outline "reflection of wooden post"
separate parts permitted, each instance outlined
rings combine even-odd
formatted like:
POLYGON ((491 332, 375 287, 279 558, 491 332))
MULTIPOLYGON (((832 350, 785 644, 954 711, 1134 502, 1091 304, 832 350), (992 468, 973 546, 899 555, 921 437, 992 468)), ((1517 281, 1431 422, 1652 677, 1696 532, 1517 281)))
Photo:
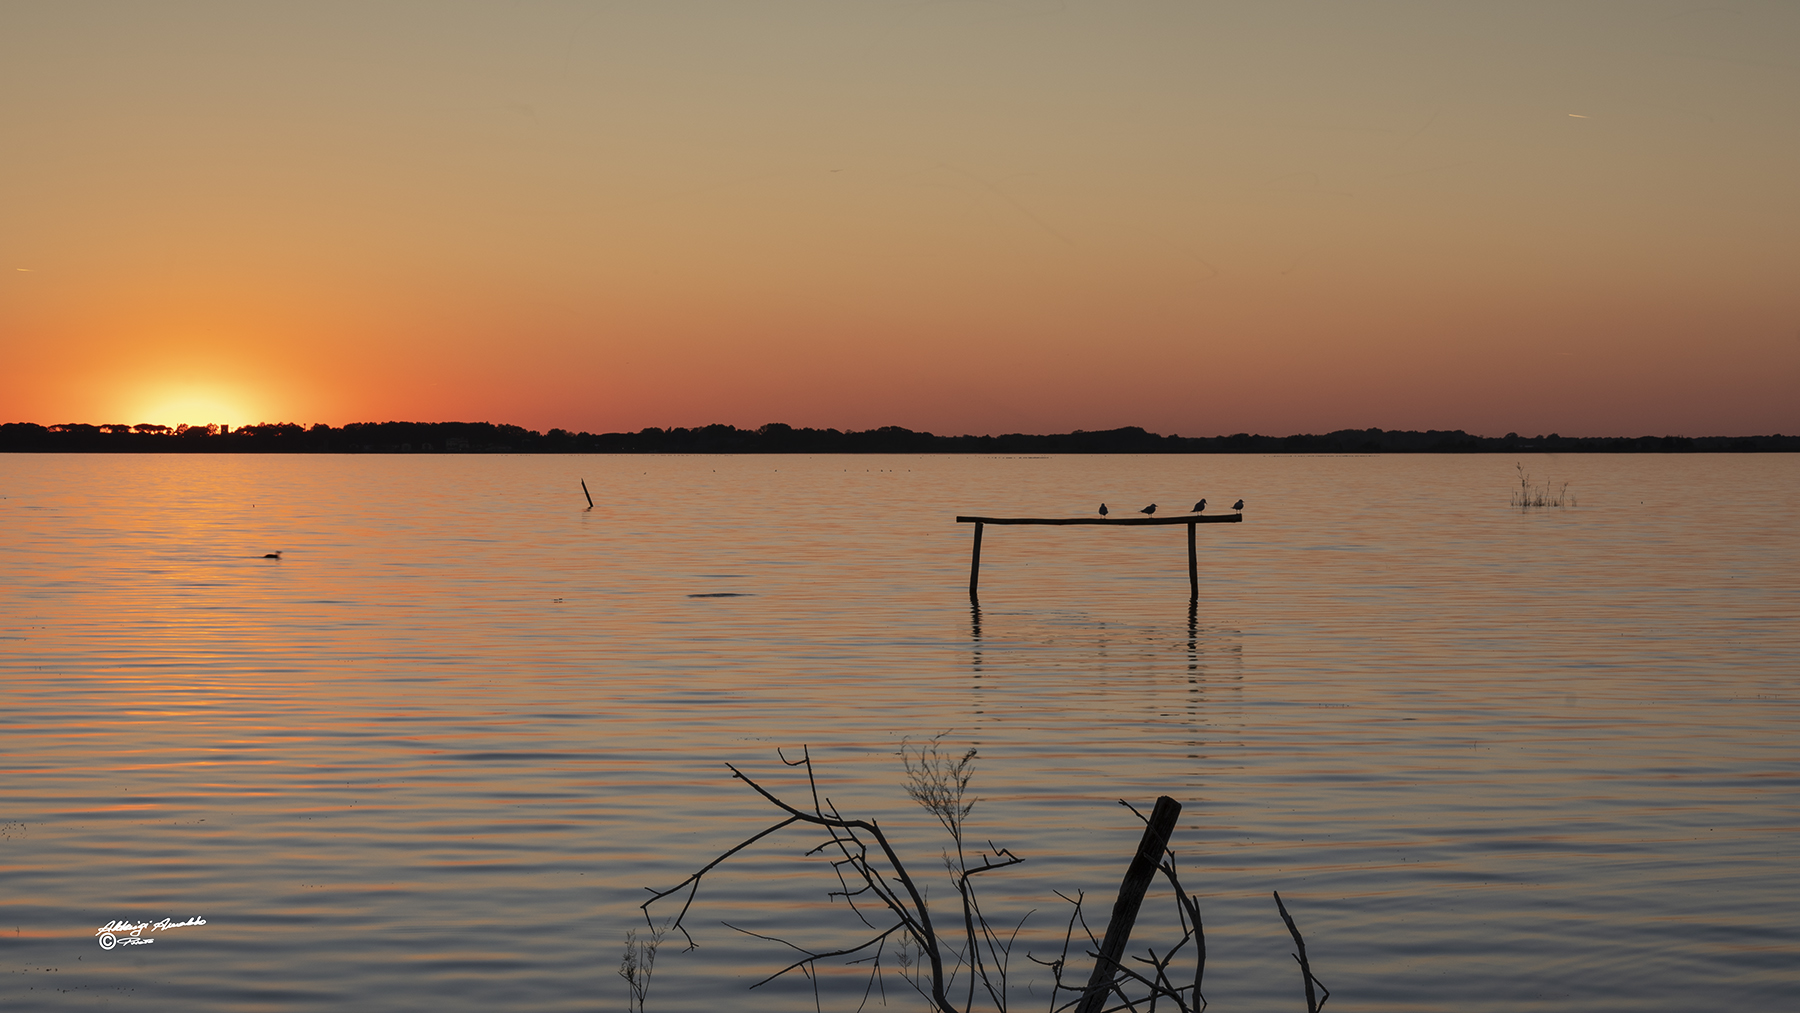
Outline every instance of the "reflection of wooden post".
POLYGON ((1198 595, 1196 548, 1196 522, 1188 522, 1187 530, 1188 566, 1190 582, 1191 600, 1197 601, 1198 595))
POLYGON ((1107 999, 1122 963, 1123 956, 1145 893, 1158 868, 1182 807, 1179 802, 1168 796, 1158 798, 1135 855, 1127 870, 1089 982, 1076 1009, 1076 1013, 1098 1013, 1107 1007, 1107 999))
POLYGON ((983 522, 977 521, 974 526, 972 559, 969 586, 969 593, 972 598, 977 596, 982 537, 984 526, 983 522))

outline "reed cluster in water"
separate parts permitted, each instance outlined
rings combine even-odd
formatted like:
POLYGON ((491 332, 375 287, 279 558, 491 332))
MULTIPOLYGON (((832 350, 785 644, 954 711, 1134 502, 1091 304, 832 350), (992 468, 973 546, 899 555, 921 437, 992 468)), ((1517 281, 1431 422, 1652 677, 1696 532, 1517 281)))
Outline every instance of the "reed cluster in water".
POLYGON ((1540 485, 1533 485, 1529 474, 1524 472, 1521 464, 1516 464, 1519 486, 1511 497, 1510 505, 1521 509, 1574 507, 1577 503, 1574 495, 1568 491, 1568 483, 1564 482, 1560 486, 1553 488, 1547 483, 1540 485))

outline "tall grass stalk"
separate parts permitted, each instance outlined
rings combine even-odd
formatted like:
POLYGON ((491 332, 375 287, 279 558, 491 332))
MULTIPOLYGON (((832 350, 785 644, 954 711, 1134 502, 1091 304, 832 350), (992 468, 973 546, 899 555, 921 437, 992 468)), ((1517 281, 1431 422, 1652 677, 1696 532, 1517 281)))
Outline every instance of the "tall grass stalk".
POLYGON ((653 926, 640 937, 636 930, 627 931, 625 939, 625 948, 618 973, 628 984, 630 996, 626 1010, 643 1013, 656 958, 657 950, 664 936, 664 930, 653 926))

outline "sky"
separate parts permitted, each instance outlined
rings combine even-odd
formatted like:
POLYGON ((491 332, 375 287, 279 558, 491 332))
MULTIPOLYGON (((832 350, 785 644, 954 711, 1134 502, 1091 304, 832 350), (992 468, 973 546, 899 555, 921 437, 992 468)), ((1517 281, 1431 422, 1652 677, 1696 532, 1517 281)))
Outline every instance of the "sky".
POLYGON ((1800 431, 1800 5, 1785 3, 1036 2, 117 2, 7 0, 0 12, 0 421, 117 423, 487 421, 598 432, 725 423, 997 433, 1141 427, 1184 435, 1438 428, 1492 435, 1733 435, 1800 431))

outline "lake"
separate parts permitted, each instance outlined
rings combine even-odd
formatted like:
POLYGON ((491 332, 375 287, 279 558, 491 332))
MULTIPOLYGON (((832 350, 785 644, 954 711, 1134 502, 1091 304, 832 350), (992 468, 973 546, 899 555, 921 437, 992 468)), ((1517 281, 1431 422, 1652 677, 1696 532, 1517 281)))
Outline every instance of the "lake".
MULTIPOLYGON (((0 883, 0 1002, 20 1012, 132 1005, 200 1010, 624 1010, 618 964, 647 887, 667 888, 780 815, 725 768, 727 761, 797 804, 809 799, 803 775, 779 760, 809 750, 824 794, 845 814, 880 820, 948 924, 961 917, 939 859, 948 837, 906 794, 898 749, 942 733, 946 750, 977 749, 967 839, 1012 849, 1025 863, 979 879, 994 924, 1023 923, 1010 966, 1016 1009, 1048 1008, 1044 961, 1057 955, 1075 891, 1099 932, 1143 826, 1117 800, 1146 809, 1163 793, 1185 806, 1171 846, 1207 921, 1206 995, 1217 1013, 1305 1009, 1292 945, 1269 894, 1281 891, 1336 1010, 1675 1010, 1783 1008, 1800 980, 1800 457, 1773 455, 1522 457, 1525 472, 1575 493, 1574 507, 1519 510, 1512 457, 218 456, 8 455, 0 458, 0 883), (1247 500, 1244 523, 1199 527, 1200 598, 1189 606, 1184 527, 988 527, 978 606, 967 592, 971 529, 957 514, 1061 516, 1185 507, 1247 500), (103 949, 99 929, 164 919, 173 923, 103 949)), ((788 828, 709 873, 686 920, 699 948, 660 948, 647 1010, 813 1010, 856 1009, 870 983, 868 964, 748 986, 797 957, 785 946, 726 926, 833 947, 865 938, 811 832, 788 828)), ((1168 893, 1152 890, 1132 949, 1173 942, 1168 893)), ((923 1010, 919 996, 886 972, 869 1003, 923 1010)))

